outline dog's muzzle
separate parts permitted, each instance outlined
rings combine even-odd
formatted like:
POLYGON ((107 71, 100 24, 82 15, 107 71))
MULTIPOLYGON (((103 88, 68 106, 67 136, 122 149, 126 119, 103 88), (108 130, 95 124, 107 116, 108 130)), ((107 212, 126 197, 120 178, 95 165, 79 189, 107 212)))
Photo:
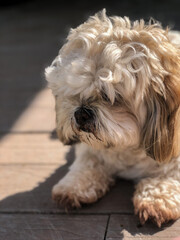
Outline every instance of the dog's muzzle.
POLYGON ((83 106, 79 108, 75 111, 74 116, 79 129, 80 130, 87 132, 93 132, 95 128, 95 116, 93 110, 90 109, 86 107, 83 106))

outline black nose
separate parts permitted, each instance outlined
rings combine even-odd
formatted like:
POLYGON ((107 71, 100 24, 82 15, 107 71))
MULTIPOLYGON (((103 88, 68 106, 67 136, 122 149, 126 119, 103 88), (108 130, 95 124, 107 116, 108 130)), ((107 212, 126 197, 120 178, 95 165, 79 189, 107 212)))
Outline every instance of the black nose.
POLYGON ((92 110, 86 107, 82 107, 78 109, 74 114, 76 121, 79 126, 81 130, 88 132, 90 132, 92 127, 91 127, 94 121, 94 114, 92 110))

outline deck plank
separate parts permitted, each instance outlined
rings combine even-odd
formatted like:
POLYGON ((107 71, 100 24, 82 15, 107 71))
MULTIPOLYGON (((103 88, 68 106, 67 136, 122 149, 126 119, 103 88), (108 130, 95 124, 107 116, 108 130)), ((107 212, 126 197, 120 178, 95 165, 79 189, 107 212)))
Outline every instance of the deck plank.
POLYGON ((94 216, 90 215, 86 216, 75 216, 53 215, 21 214, 10 214, 6 215, 1 213, 0 218, 0 239, 11 240, 57 240, 103 240, 106 228, 108 216, 102 216, 98 215, 94 216))
POLYGON ((161 229, 149 222, 142 226, 139 225, 139 221, 137 217, 133 215, 111 215, 107 232, 106 239, 107 240, 129 240, 134 239, 141 240, 139 239, 154 240, 160 240, 158 239, 167 240, 171 240, 176 237, 180 236, 180 219, 173 223, 173 222, 163 225, 161 229))
MULTIPOLYGON (((68 172, 68 168, 74 160, 74 147, 64 146, 56 139, 52 138, 51 133, 45 133, 41 134, 39 133, 29 134, 23 133, 17 134, 8 134, 1 139, 0 150, 0 201, 0 212, 7 212, 64 212, 64 209, 56 206, 57 205, 51 201, 51 190, 54 184, 55 184, 68 172)), ((133 213, 133 208, 131 200, 133 192, 133 184, 127 181, 119 180, 115 186, 111 189, 109 193, 96 203, 88 206, 84 206, 82 209, 73 211, 79 213, 133 213)))
POLYGON ((26 133, 12 134, 8 134, 4 136, 1 140, 0 145, 0 165, 21 164, 19 163, 26 164, 57 164, 62 165, 66 163, 66 155, 70 150, 71 147, 63 145, 58 139, 54 139, 51 132, 47 133, 36 133, 30 134, 26 133))
POLYGON ((54 98, 49 88, 45 88, 34 96, 32 100, 33 91, 26 91, 22 94, 18 94, 18 90, 13 93, 3 94, 2 93, 0 99, 2 99, 2 105, 0 109, 0 115, 4 117, 0 117, 0 132, 4 133, 9 132, 51 132, 55 127, 55 121, 54 98), (13 125, 11 125, 11 119, 15 119, 13 125), (16 116, 19 111, 19 115, 17 118, 16 116), (22 108, 25 110, 21 113, 22 108))
MULTIPOLYGON (((66 174, 68 170, 68 164, 67 164, 56 169, 57 165, 50 165, 46 164, 42 165, 38 164, 26 165, 14 165, 8 166, 1 166, 1 173, 0 194, 1 198, 0 205, 0 213, 6 212, 10 213, 17 212, 27 212, 56 213, 63 213, 65 212, 64 208, 58 206, 52 201, 51 196, 51 190, 54 184, 58 182, 58 180, 66 174)), ((113 213, 133 213, 133 206, 131 200, 133 192, 133 187, 132 183, 121 180, 119 180, 117 184, 104 197, 98 201, 96 203, 84 206, 80 209, 75 209, 70 211, 70 212, 79 214, 84 213, 94 214, 99 213, 99 214, 104 213, 108 214, 113 213)))

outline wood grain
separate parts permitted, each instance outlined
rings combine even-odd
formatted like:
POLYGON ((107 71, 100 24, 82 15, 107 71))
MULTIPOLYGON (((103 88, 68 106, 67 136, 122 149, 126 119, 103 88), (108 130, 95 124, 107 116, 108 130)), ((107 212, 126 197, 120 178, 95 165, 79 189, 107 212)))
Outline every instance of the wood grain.
POLYGON ((108 228, 107 231, 106 240, 127 240, 134 239, 141 240, 139 239, 154 240, 160 240, 158 239, 167 240, 171 240, 176 237, 180 235, 180 220, 162 226, 162 228, 159 228, 154 225, 153 224, 148 222, 144 226, 140 226, 138 219, 138 218, 132 215, 125 215, 121 214, 123 215, 111 215, 108 228))
POLYGON ((22 214, 18 214, 10 215, 0 214, 0 239, 5 240, 103 240, 105 232, 108 216, 91 216, 93 215, 85 216, 73 216, 55 215, 51 215, 29 214, 28 215, 22 214))

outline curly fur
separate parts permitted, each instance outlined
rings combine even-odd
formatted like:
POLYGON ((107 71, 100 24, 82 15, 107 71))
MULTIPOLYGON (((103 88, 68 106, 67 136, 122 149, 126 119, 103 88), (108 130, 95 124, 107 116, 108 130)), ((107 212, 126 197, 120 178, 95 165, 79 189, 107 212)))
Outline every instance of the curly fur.
POLYGON ((57 132, 60 140, 65 144, 69 144, 73 142, 81 142, 76 147, 76 159, 69 172, 53 189, 53 198, 64 205, 79 207, 83 203, 90 203, 95 201, 106 193, 113 182, 115 176, 134 179, 138 182, 134 196, 135 213, 139 215, 142 224, 150 218, 160 227, 162 223, 180 217, 180 141, 179 125, 180 119, 180 59, 179 36, 161 28, 160 24, 150 22, 146 25, 143 20, 132 22, 126 17, 107 17, 105 11, 103 10, 75 29, 71 29, 66 42, 50 67, 46 68, 46 76, 47 80, 56 100, 57 132), (95 115, 93 125, 89 126, 89 131, 84 131, 78 126, 74 114, 83 105, 95 115))

